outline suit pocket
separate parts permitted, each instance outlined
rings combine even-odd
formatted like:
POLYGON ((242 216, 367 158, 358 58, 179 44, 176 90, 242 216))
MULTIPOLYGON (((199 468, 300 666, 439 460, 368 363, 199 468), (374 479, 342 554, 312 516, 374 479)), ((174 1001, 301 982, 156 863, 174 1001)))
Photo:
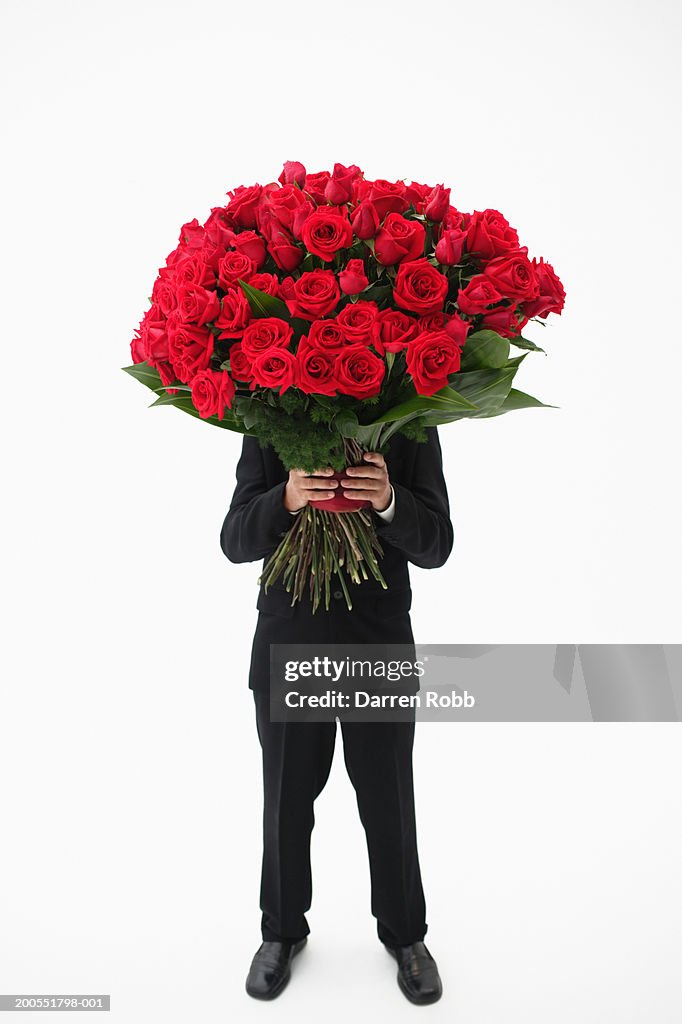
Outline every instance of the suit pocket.
POLYGON ((382 590, 378 596, 374 599, 376 611, 381 615, 386 617, 390 617, 408 612, 412 604, 412 590, 403 588, 394 590, 389 587, 386 591, 382 590))
POLYGON ((267 592, 262 588, 259 592, 256 605, 257 609, 262 612, 288 617, 293 616, 295 609, 291 603, 292 599, 292 595, 283 589, 273 588, 269 588, 267 592))

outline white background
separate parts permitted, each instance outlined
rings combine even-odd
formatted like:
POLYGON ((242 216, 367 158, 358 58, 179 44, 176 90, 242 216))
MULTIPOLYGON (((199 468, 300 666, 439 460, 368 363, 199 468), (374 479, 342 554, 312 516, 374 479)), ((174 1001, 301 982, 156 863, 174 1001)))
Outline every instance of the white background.
MULTIPOLYGON (((268 1011, 245 995, 242 982, 259 941, 260 755, 246 679, 259 566, 232 566, 219 551, 218 534, 232 491, 240 439, 167 409, 148 411, 149 393, 120 371, 155 277, 185 220, 205 217, 231 187, 276 179, 285 160, 301 160, 311 172, 357 162, 368 176, 447 184, 460 209, 499 208, 518 229, 530 252, 552 262, 568 290, 565 313, 527 331, 549 353, 526 359, 517 386, 559 406, 441 430, 456 538, 450 562, 436 572, 413 571, 415 635, 420 642, 680 643, 680 301, 679 6, 671 2, 393 3, 67 2, 4 1, 0 71, 4 84, 2 253, 3 309, 3 672, 1 713, 0 992, 111 992, 112 1019, 127 1024, 310 1016, 406 1019, 416 1011, 402 997, 370 916, 365 842, 340 757, 316 808, 312 934, 287 992, 268 1011)), ((682 1008, 678 971, 682 921, 679 726, 423 724, 416 735, 415 772, 430 948, 441 967, 446 994, 430 1016, 463 1024, 679 1021, 682 1008)))

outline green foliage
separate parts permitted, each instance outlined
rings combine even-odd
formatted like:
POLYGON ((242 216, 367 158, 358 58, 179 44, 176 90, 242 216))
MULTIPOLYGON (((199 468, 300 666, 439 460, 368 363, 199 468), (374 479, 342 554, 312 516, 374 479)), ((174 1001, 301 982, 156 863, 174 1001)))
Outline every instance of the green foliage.
POLYGON ((397 432, 410 439, 416 442, 423 443, 428 440, 428 436, 426 428, 420 420, 415 419, 405 423, 397 432))
POLYGON ((462 358, 462 370, 490 368, 494 369, 503 367, 509 358, 510 344, 508 340, 503 338, 495 332, 490 330, 482 330, 469 335, 466 340, 462 358))
MULTIPOLYGON (((288 409, 274 407, 258 400, 249 400, 249 416, 252 421, 250 432, 256 435, 263 447, 271 445, 287 469, 298 468, 310 472, 328 465, 340 470, 345 464, 342 440, 339 434, 331 430, 326 422, 315 422, 300 401, 297 407, 293 400, 288 404, 288 409)), ((287 399, 288 391, 282 398, 282 402, 287 399)))
POLYGON ((284 319, 289 319, 289 314, 288 307, 284 301, 267 293, 255 288, 240 278, 238 281, 255 317, 280 317, 284 319))

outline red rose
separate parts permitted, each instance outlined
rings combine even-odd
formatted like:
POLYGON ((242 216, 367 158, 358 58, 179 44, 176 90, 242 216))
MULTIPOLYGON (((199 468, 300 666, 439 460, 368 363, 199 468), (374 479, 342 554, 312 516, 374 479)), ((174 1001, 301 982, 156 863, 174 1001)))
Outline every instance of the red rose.
POLYGON ((420 316, 416 322, 417 329, 416 333, 421 333, 424 331, 434 332, 444 330, 448 321, 449 315, 443 311, 439 311, 420 316))
POLYGON ((232 218, 224 207, 212 208, 210 215, 204 224, 204 228, 206 237, 210 243, 223 249, 227 249, 231 244, 236 235, 232 218))
POLYGON ((365 272, 363 260, 358 258, 349 260, 344 270, 340 271, 338 277, 341 290, 348 295, 355 295, 360 293, 367 287, 369 282, 365 272))
POLYGON ((383 265, 394 265, 403 261, 414 260, 424 255, 424 249, 426 233, 422 224, 417 220, 408 220, 398 213, 389 213, 376 236, 374 250, 377 261, 383 265))
POLYGON ((529 318, 517 313, 516 303, 510 306, 503 306, 486 311, 481 324, 481 329, 492 330, 506 338, 518 337, 529 318))
POLYGON ((178 380, 188 384, 200 371, 207 369, 213 350, 214 335, 205 327, 194 326, 174 321, 168 321, 168 338, 169 360, 178 380))
POLYGON ((436 185, 428 197, 424 210, 424 215, 431 221, 438 222, 442 221, 449 208, 450 192, 450 188, 446 188, 442 185, 436 185))
POLYGON ((542 257, 538 263, 534 258, 532 263, 538 283, 539 291, 536 298, 523 304, 523 312, 528 317, 546 317, 551 311, 559 315, 564 307, 565 297, 565 291, 561 282, 550 264, 544 262, 542 257))
POLYGON ((447 296, 449 285, 447 278, 436 269, 424 256, 417 260, 401 263, 398 269, 393 289, 393 296, 397 305, 416 313, 427 313, 441 309, 447 296))
POLYGON ((261 229, 267 241, 267 248, 278 267, 282 270, 289 272, 296 268, 300 263, 304 256, 302 249, 296 244, 293 235, 280 226, 273 217, 271 220, 265 219, 261 222, 261 229))
POLYGON ((301 241, 302 233, 304 225, 307 220, 316 209, 310 200, 306 200, 306 202, 298 207, 294 214, 292 226, 292 234, 297 241, 301 241))
POLYGON ((503 296, 490 278, 482 273, 473 277, 464 289, 460 290, 457 297, 458 308, 467 315, 472 316, 485 311, 487 307, 501 300, 503 296))
POLYGON ((193 379, 191 386, 191 396, 192 402, 202 418, 217 416, 219 420, 223 419, 225 408, 231 408, 232 400, 235 393, 235 385, 226 371, 216 371, 208 369, 198 373, 193 379))
POLYGON ((250 279, 248 283, 253 287, 274 296, 278 296, 280 287, 279 280, 275 274, 265 273, 254 274, 250 279))
POLYGON ((248 256, 241 252, 234 250, 225 254, 218 264, 218 282, 221 288, 225 291, 238 286, 238 279, 248 280, 257 270, 256 263, 248 256))
POLYGON ((328 262, 332 260, 337 252, 350 246, 353 240, 352 228, 345 208, 327 207, 319 208, 309 215, 303 225, 301 232, 301 239, 308 251, 328 262))
POLYGON ((385 366, 384 361, 376 356, 370 349, 363 345, 351 345, 343 350, 336 358, 335 369, 339 393, 349 395, 358 399, 363 399, 379 393, 385 372, 385 366))
POLYGON ((200 249, 203 244, 205 234, 203 226, 201 226, 195 217, 192 221, 185 223, 181 228, 178 240, 178 249, 181 251, 191 251, 200 249))
POLYGON ((202 325, 214 320, 220 312, 220 301, 216 292, 208 290, 196 285, 185 285, 180 288, 177 294, 177 307, 173 317, 184 323, 191 323, 202 325))
POLYGON ((323 205, 326 201, 325 193, 326 187, 331 177, 329 171, 324 171, 306 175, 303 191, 318 205, 323 205))
POLYGON ((309 205, 309 201, 300 188, 292 184, 288 184, 268 192, 263 208, 263 213, 271 222, 272 218, 289 233, 293 233, 295 215, 300 206, 309 205))
POLYGON ((302 188, 304 184, 306 175, 306 169, 302 163, 294 161, 286 161, 283 166, 283 169, 277 180, 283 185, 288 184, 296 184, 302 188))
POLYGON ((387 309, 379 313, 373 325, 372 334, 372 343, 379 354, 383 356, 387 352, 397 352, 407 347, 408 343, 418 334, 417 322, 401 310, 387 309))
POLYGON ((260 353, 271 348, 288 348, 293 334, 293 329, 287 322, 277 317, 254 318, 244 331, 241 344, 243 351, 252 362, 260 353))
POLYGON ((442 233, 448 230, 462 230, 466 231, 469 219, 469 214, 464 214, 459 211, 453 206, 449 206, 448 210, 441 224, 442 233))
POLYGON ((525 250, 521 249, 491 260, 484 268, 484 273, 503 296, 510 299, 527 300, 537 297, 539 290, 538 279, 534 269, 527 256, 525 250))
POLYGON ((253 379, 250 386, 252 390, 258 385, 268 388, 280 388, 280 394, 284 394, 289 387, 295 384, 296 380, 297 364, 295 355, 286 348, 273 348, 260 353, 252 363, 252 371, 253 379))
POLYGON ((313 320, 306 340, 302 338, 312 347, 318 348, 331 353, 340 352, 348 343, 346 337, 336 319, 313 320))
POLYGON ((160 308, 156 303, 152 303, 145 313, 138 328, 139 340, 137 351, 142 353, 142 361, 146 361, 153 366, 169 360, 168 334, 168 321, 163 315, 160 308))
POLYGON ((446 265, 454 265, 458 263, 462 255, 464 244, 467 237, 466 232, 458 228, 444 230, 435 248, 435 256, 439 263, 446 265))
POLYGON ((448 376, 458 371, 460 366, 460 347, 446 331, 422 332, 408 345, 406 352, 407 368, 412 377, 417 393, 424 395, 432 395, 448 384, 448 376))
POLYGON ((292 243, 285 240, 281 240, 278 242, 273 242, 268 244, 268 250, 274 261, 280 270, 289 273, 298 267, 304 257, 303 251, 292 243))
POLYGON ((206 236, 203 244, 200 250, 196 254, 197 258, 212 272, 213 278, 211 284, 207 287, 215 287, 216 283, 215 278, 217 274, 217 267, 220 260, 225 254, 225 247, 214 243, 206 236))
POLYGON ((460 348, 465 345, 467 335, 472 326, 470 322, 464 320, 455 314, 449 317, 445 326, 445 331, 460 348))
POLYGON ((456 343, 461 347, 465 344, 466 336, 472 325, 455 314, 451 314, 441 313, 437 313, 429 314, 420 318, 418 322, 419 326, 419 332, 426 331, 434 333, 444 329, 456 343))
POLYGON ((313 320, 326 315, 334 310, 341 295, 336 276, 329 270, 318 269, 313 271, 305 272, 293 283, 291 294, 285 298, 291 315, 309 320, 313 320))
POLYGON ((236 342, 230 347, 229 354, 230 372, 233 378, 240 381, 249 381, 252 377, 252 365, 251 361, 243 351, 241 342, 236 342))
POLYGON ((221 311, 215 322, 215 326, 220 328, 219 339, 242 337, 245 328, 251 320, 251 309, 242 289, 239 287, 230 289, 221 300, 221 311))
POLYGON ((348 203, 351 199, 353 194, 353 184, 356 178, 362 175, 361 169, 354 165, 347 167, 339 163, 335 163, 332 174, 325 188, 325 197, 328 202, 337 205, 348 203))
POLYGON ((151 298, 153 303, 157 305, 164 317, 168 317, 177 307, 177 286, 175 271, 168 268, 161 268, 153 286, 151 298))
POLYGON ((235 250, 252 260, 255 265, 257 270, 261 269, 266 259, 266 247, 264 237, 253 231, 243 231, 233 237, 232 245, 235 250))
POLYGON ((261 199, 262 187, 257 184, 252 186, 240 186, 232 191, 228 191, 227 195, 231 197, 226 209, 236 225, 242 228, 251 229, 257 227, 256 212, 261 199))
POLYGON ((136 331, 130 343, 131 358, 134 364, 138 364, 146 360, 146 357, 143 344, 138 332, 136 331))
POLYGON ((176 394, 178 393, 176 388, 171 388, 167 386, 177 380, 176 374, 169 363, 161 362, 156 367, 162 383, 166 388, 167 393, 172 394, 176 394))
POLYGON ((403 212, 409 207, 409 200, 406 194, 406 187, 404 182, 392 182, 382 179, 376 179, 370 186, 368 197, 373 203, 381 221, 390 212, 403 212))
POLYGON ((380 218, 375 206, 371 201, 363 201, 354 209, 351 215, 351 222, 354 233, 359 239, 364 240, 372 238, 376 235, 380 222, 380 218))
POLYGON ((337 315, 336 322, 344 334, 348 342, 368 344, 372 336, 372 328, 378 313, 378 308, 375 302, 363 300, 359 300, 345 306, 337 315))
POLYGON ((295 269, 301 262, 304 257, 302 250, 282 236, 279 241, 268 243, 268 250, 278 267, 282 270, 288 273, 295 269))
POLYGON ((337 387, 335 373, 335 357, 329 351, 303 343, 299 345, 296 355, 298 365, 297 386, 305 393, 332 396, 336 394, 337 387))
POLYGON ((413 204, 417 212, 423 213, 426 204, 430 196, 434 190, 433 186, 426 184, 422 184, 412 181, 405 185, 405 195, 409 204, 413 204))
POLYGON ((485 259, 489 259, 513 249, 518 248, 519 243, 518 234, 499 211, 492 209, 487 209, 483 211, 475 211, 469 221, 467 228, 467 248, 469 252, 474 253, 485 259))
MULTIPOLYGON (((212 290, 216 288, 216 274, 212 267, 206 263, 200 255, 187 255, 176 262, 173 268, 173 274, 176 285, 195 285, 212 290)), ((163 272, 159 275, 163 277, 163 272)))

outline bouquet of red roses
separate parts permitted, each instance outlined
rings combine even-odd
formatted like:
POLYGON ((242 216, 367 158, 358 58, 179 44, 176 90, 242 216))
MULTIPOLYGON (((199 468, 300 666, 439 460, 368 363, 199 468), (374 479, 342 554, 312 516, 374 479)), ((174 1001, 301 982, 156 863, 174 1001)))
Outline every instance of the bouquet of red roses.
MULTIPOLYGON (((195 219, 182 226, 178 243, 154 282, 150 304, 131 343, 133 363, 125 371, 159 394, 153 405, 171 405, 219 427, 253 435, 275 449, 286 468, 311 472, 328 465, 339 471, 360 461, 365 451, 384 451, 396 431, 423 442, 427 427, 544 405, 511 385, 528 351, 543 351, 521 333, 530 319, 538 323, 563 309, 565 292, 550 263, 529 257, 514 228, 494 208, 465 214, 450 204, 450 188, 403 181, 368 180, 357 166, 334 165, 333 172, 307 173, 302 163, 286 162, 277 182, 236 187, 225 206, 213 208, 203 226, 195 219), (510 357, 511 345, 522 352, 510 357)), ((351 608, 351 585, 373 576, 384 585, 378 558, 382 553, 367 503, 338 496, 305 507, 263 569, 265 587, 281 578, 295 603, 308 588, 314 610, 323 599, 328 608, 332 577, 336 577, 351 608)))

